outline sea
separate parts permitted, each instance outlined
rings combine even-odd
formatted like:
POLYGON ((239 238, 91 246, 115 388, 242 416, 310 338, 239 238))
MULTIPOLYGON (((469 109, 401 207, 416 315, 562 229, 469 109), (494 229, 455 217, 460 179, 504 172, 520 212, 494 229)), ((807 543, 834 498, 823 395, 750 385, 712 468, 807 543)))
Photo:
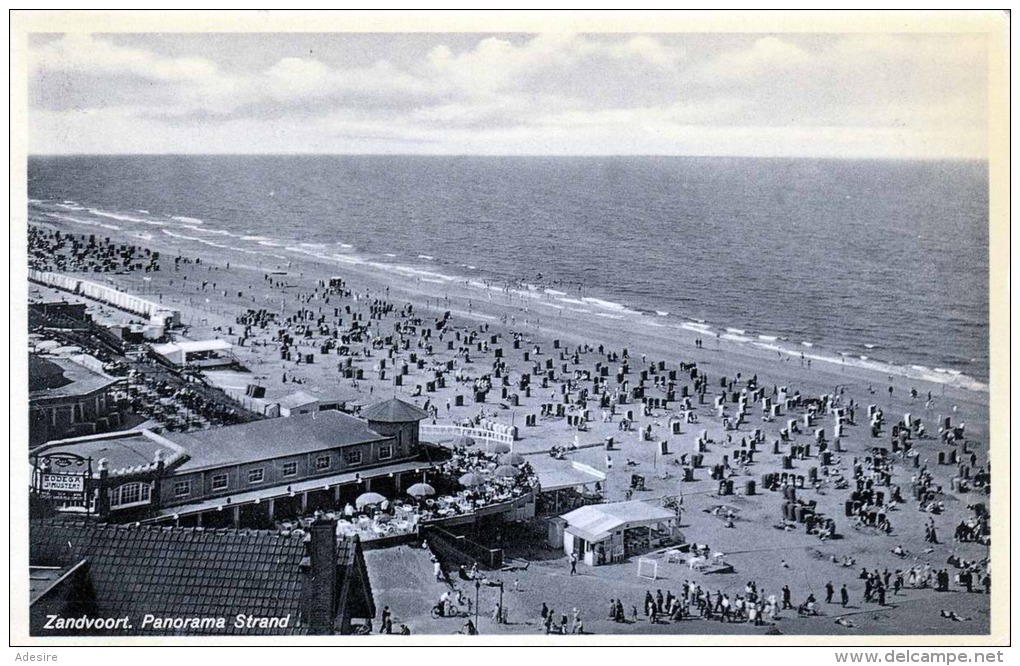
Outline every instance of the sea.
POLYGON ((668 157, 274 156, 41 156, 28 159, 29 214, 98 229, 107 228, 173 236, 184 242, 268 252, 276 256, 310 254, 342 265, 363 262, 433 279, 502 286, 541 297, 554 305, 615 317, 642 316, 667 325, 812 357, 940 378, 964 378, 986 391, 989 370, 988 167, 984 161, 915 161, 668 157))

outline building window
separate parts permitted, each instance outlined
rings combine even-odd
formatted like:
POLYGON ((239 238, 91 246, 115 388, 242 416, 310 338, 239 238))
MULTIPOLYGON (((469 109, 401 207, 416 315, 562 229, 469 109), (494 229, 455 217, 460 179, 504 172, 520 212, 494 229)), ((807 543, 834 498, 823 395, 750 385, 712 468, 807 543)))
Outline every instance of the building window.
POLYGON ((186 480, 182 481, 174 482, 174 489, 173 487, 174 497, 178 498, 182 497, 186 497, 191 494, 191 484, 190 480, 186 480))
POLYGON ((287 462, 283 464, 283 468, 282 472, 285 477, 293 476, 297 474, 297 462, 287 462))
POLYGON ((110 490, 110 504, 111 508, 122 508, 149 503, 151 500, 151 485, 147 483, 133 482, 122 485, 110 490))
POLYGON ((218 491, 227 489, 228 485, 228 474, 217 474, 212 476, 211 482, 212 490, 214 491, 218 491))
POLYGON ((354 466, 362 464, 362 450, 352 448, 344 451, 344 461, 349 466, 354 466))
POLYGON ((96 504, 97 494, 90 494, 86 500, 81 499, 73 500, 65 500, 61 502, 57 510, 62 512, 75 513, 85 512, 91 514, 96 513, 96 504))
POLYGON ((387 460, 393 457, 393 448, 391 444, 383 444, 379 446, 379 460, 387 460))
POLYGON ((315 468, 317 471, 328 470, 331 466, 331 457, 328 455, 321 455, 316 457, 315 464, 315 468))
POLYGON ((259 468, 255 469, 249 470, 248 475, 248 482, 251 484, 260 483, 264 481, 264 468, 259 468))
POLYGON ((76 403, 73 408, 73 413, 72 417, 74 423, 78 423, 83 420, 82 411, 82 407, 80 403, 76 403))

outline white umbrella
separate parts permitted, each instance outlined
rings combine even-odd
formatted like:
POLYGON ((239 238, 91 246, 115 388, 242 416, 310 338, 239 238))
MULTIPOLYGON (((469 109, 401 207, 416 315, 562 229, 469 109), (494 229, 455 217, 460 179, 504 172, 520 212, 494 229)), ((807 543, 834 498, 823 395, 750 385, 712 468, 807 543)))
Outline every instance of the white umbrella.
POLYGON ((385 497, 377 493, 371 492, 367 492, 357 497, 355 501, 356 507, 360 509, 366 506, 381 504, 386 501, 385 497))
POLYGON ((454 446, 463 447, 470 447, 475 445, 475 440, 469 436, 461 435, 454 439, 452 443, 454 446))
POLYGON ((415 483, 407 489, 407 494, 413 497, 420 498, 435 495, 436 493, 435 489, 430 485, 426 483, 415 483))
POLYGON ((519 466, 525 463, 524 457, 518 453, 507 453, 500 456, 498 460, 501 465, 508 465, 519 466))
POLYGON ((459 478, 459 482, 462 486, 471 487, 485 484, 485 478, 479 474, 474 472, 470 472, 463 475, 459 478))

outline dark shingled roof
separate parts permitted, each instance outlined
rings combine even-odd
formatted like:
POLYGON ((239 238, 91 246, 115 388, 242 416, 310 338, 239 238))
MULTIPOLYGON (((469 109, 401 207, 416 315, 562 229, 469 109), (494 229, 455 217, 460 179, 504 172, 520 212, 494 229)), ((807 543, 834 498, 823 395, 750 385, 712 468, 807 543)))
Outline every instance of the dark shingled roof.
POLYGON ((361 416, 370 421, 385 423, 399 423, 416 422, 428 418, 428 413, 414 405, 395 398, 362 409, 361 416))
POLYGON ((210 632, 218 634, 305 634, 308 628, 299 625, 303 575, 300 565, 307 552, 300 538, 281 536, 274 532, 113 526, 80 523, 34 522, 30 526, 30 562, 36 566, 65 566, 87 559, 99 617, 131 616, 134 626, 130 633, 175 633, 142 631, 140 624, 145 613, 160 617, 226 617, 226 629, 210 632), (233 620, 238 613, 275 617, 292 616, 289 629, 233 628, 233 620))

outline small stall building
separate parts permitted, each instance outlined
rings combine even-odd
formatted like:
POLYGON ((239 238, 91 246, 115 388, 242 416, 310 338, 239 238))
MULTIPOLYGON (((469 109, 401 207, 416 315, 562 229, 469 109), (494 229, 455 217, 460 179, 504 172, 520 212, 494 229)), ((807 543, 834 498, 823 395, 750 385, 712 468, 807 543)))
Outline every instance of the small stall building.
POLYGON ((551 460, 537 469, 539 487, 536 499, 536 514, 540 516, 557 516, 585 505, 601 503, 603 498, 602 489, 606 479, 606 474, 590 466, 574 461, 569 464, 554 464, 551 460))
POLYGON ((288 417, 311 413, 320 409, 320 403, 318 398, 303 391, 298 391, 282 397, 278 401, 280 417, 288 417))
POLYGON ((677 512, 636 500, 627 502, 587 505, 563 515, 563 549, 568 555, 576 554, 579 560, 590 566, 620 562, 634 555, 665 545, 673 540, 676 534, 677 512))
POLYGON ((236 360, 230 352, 232 345, 227 341, 220 339, 197 341, 181 341, 162 344, 152 346, 152 350, 160 360, 176 368, 195 368, 202 369, 229 366, 235 364, 236 360))

